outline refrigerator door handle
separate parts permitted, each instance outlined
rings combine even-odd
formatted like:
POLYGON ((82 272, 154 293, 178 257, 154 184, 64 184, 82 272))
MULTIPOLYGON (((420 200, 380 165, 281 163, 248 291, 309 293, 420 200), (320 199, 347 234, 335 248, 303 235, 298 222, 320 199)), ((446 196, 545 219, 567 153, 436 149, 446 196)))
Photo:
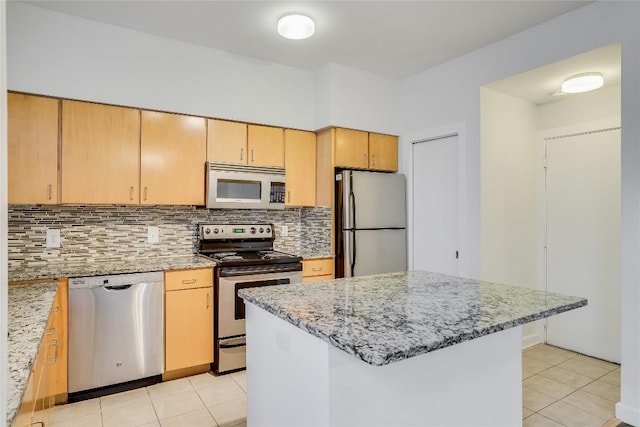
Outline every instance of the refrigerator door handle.
POLYGON ((355 195, 352 190, 349 192, 350 206, 349 214, 351 218, 350 224, 352 229, 356 229, 357 228, 356 223, 356 208, 355 195))
POLYGON ((356 234, 355 230, 351 232, 352 238, 352 247, 350 263, 350 273, 349 277, 354 277, 355 268, 356 260, 356 234))

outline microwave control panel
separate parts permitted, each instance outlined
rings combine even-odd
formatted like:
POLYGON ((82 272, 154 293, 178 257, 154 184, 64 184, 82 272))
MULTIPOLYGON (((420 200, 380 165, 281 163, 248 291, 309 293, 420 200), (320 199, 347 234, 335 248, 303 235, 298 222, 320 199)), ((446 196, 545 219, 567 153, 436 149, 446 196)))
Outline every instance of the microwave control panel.
POLYGON ((271 182, 270 194, 269 203, 285 203, 285 183, 279 182, 271 182))

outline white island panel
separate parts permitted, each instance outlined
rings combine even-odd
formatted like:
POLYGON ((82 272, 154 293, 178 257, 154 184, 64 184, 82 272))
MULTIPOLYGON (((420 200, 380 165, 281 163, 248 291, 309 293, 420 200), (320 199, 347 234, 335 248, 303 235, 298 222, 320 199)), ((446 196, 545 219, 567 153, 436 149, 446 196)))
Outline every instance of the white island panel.
POLYGON ((462 426, 512 426, 521 424, 521 327, 516 327, 387 365, 381 366, 370 365, 246 301, 247 339, 247 391, 247 418, 249 426, 462 426))

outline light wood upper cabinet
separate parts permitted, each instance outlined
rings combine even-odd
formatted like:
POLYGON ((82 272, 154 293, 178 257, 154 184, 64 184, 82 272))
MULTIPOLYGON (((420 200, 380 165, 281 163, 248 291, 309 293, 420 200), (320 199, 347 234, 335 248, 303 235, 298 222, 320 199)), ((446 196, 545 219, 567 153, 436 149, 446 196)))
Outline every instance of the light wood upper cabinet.
POLYGON ((170 371, 212 363, 214 359, 213 354, 213 286, 209 287, 166 292, 165 301, 166 306, 165 333, 165 370, 170 371))
POLYGON ((245 164, 247 163, 247 124, 243 123, 212 119, 208 119, 207 144, 207 160, 214 162, 245 164))
POLYGON ((316 198, 316 138, 315 133, 310 132, 287 129, 285 131, 285 158, 286 190, 287 192, 285 202, 287 206, 314 206, 316 198))
POLYGON ((257 166, 268 166, 284 168, 285 164, 284 159, 284 134, 282 128, 254 125, 248 125, 248 160, 247 164, 257 166))
POLYGON ((373 133, 369 133, 369 169, 384 171, 397 171, 398 167, 398 138, 395 136, 373 133))
POLYGON ((62 187, 62 203, 139 204, 140 157, 140 113, 137 109, 74 101, 62 100, 62 163, 61 167, 62 187))
POLYGON ((335 167, 367 169, 369 165, 368 144, 368 132, 341 128, 335 128, 335 167))
POLYGON ((205 118, 150 111, 142 110, 140 172, 141 204, 188 205, 204 205, 205 189, 206 133, 205 118))
POLYGON ((51 98, 13 93, 8 93, 8 202, 19 204, 58 204, 58 168, 59 162, 58 149, 59 134, 58 130, 59 118, 59 100, 51 98))

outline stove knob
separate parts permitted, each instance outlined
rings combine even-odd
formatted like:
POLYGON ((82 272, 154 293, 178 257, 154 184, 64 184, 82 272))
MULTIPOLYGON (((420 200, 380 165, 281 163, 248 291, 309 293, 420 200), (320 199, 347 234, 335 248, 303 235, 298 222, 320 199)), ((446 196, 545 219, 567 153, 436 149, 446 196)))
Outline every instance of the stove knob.
POLYGON ((271 231, 270 227, 267 227, 266 229, 266 233, 271 233, 271 231))
POLYGON ((250 233, 253 234, 257 233, 256 232, 256 228, 255 227, 251 227, 250 229, 250 233))
POLYGON ((264 231, 265 230, 261 227, 260 229, 259 227, 259 233, 263 233, 264 231))
POLYGON ((204 229, 204 233, 206 234, 210 234, 211 232, 210 227, 209 229, 208 227, 204 229))
POLYGON ((219 229, 218 228, 214 228, 213 232, 214 234, 218 234, 219 233, 219 229))

